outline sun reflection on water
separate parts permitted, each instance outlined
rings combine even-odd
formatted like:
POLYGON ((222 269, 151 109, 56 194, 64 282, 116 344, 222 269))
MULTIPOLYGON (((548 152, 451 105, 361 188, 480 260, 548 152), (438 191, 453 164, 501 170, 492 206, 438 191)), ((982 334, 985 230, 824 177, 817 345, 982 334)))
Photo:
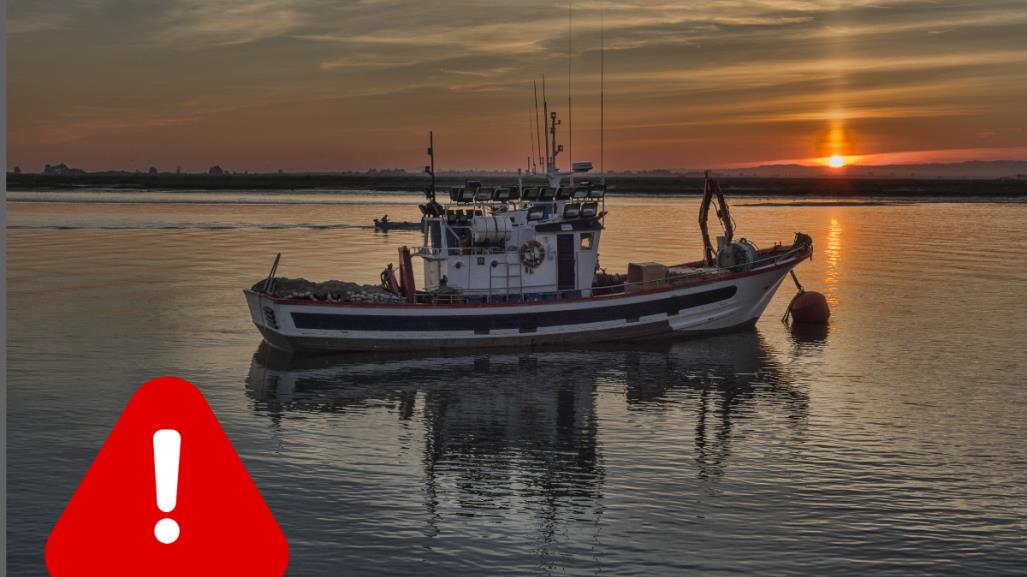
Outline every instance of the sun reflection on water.
POLYGON ((836 290, 839 283, 839 272, 841 257, 841 236, 843 229, 839 221, 836 217, 832 217, 828 231, 826 240, 826 244, 824 252, 827 265, 826 270, 826 275, 824 281, 827 286, 825 297, 827 297, 829 304, 833 305, 837 304, 837 297, 836 290))

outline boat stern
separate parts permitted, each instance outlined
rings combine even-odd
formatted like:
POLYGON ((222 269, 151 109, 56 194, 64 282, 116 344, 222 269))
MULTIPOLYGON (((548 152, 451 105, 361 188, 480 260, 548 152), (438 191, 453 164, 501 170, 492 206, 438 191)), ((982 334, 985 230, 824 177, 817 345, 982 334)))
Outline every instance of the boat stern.
POLYGON ((294 350, 289 340, 283 333, 280 323, 278 306, 274 300, 261 293, 247 289, 244 293, 250 313, 252 321, 267 343, 277 348, 289 351, 294 350))

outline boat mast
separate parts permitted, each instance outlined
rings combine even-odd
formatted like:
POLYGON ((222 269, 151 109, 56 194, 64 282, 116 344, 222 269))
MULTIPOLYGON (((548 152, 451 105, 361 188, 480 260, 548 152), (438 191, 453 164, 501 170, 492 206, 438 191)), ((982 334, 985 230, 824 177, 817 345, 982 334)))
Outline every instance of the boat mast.
POLYGON ((430 201, 434 202, 436 198, 435 168, 433 146, 433 132, 429 130, 429 146, 427 150, 430 160, 430 165, 425 166, 425 173, 431 176, 431 181, 430 186, 426 192, 426 196, 430 201))
POLYGON ((556 164, 556 155, 563 150, 563 146, 556 143, 556 127, 561 123, 557 118, 557 112, 549 112, 545 78, 544 74, 542 78, 543 96, 543 107, 547 125, 546 129, 548 133, 544 138, 546 146, 546 176, 550 187, 556 188, 560 186, 561 175, 558 170, 556 164))
POLYGON ((551 173, 557 172, 556 159, 558 151, 558 146, 556 140, 556 127, 559 122, 557 119, 557 113, 554 111, 550 113, 550 130, 552 151, 551 155, 550 168, 551 173))
POLYGON ((547 175, 550 187, 557 188, 560 186, 561 176, 570 174, 573 179, 573 172, 561 174, 557 167, 556 160, 557 154, 563 151, 563 145, 558 145, 556 141, 556 127, 562 123, 557 118, 557 113, 554 111, 550 113, 550 125, 549 129, 551 142, 551 153, 549 163, 549 168, 547 175))

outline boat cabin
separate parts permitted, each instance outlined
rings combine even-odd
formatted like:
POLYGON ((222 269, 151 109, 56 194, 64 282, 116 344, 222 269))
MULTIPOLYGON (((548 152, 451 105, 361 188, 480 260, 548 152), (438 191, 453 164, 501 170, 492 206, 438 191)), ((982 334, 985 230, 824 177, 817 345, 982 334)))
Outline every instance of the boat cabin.
POLYGON ((417 253, 424 261, 424 290, 430 293, 442 291, 457 292, 470 302, 497 302, 585 297, 590 296, 597 267, 600 238, 603 230, 601 203, 606 191, 600 186, 583 181, 573 186, 486 187, 475 181, 469 181, 462 187, 450 188, 448 204, 431 203, 420 206, 425 217, 424 243, 417 253))

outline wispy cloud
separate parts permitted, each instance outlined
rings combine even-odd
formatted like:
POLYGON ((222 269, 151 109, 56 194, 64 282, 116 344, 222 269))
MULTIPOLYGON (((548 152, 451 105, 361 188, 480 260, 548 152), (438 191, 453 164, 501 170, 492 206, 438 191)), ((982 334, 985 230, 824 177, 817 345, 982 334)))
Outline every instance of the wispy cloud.
POLYGON ((288 35, 310 23, 315 17, 304 0, 177 0, 169 5, 164 15, 165 22, 158 36, 162 40, 184 48, 212 45, 228 46, 246 44, 266 39, 288 35))
POLYGON ((10 18, 7 23, 6 33, 10 35, 21 35, 39 32, 58 30, 63 28, 68 24, 71 19, 69 14, 63 13, 40 13, 14 18, 10 18))
POLYGON ((765 83, 776 84, 808 79, 812 76, 831 77, 840 72, 851 75, 874 71, 901 71, 971 67, 981 65, 994 65, 1027 63, 1027 49, 965 53, 957 52, 910 57, 900 56, 884 59, 874 56, 867 57, 849 56, 782 60, 772 59, 734 64, 727 66, 705 66, 680 70, 634 71, 615 72, 612 76, 613 81, 634 82, 655 82, 688 81, 700 83, 707 88, 723 84, 761 85, 765 83))
MULTIPOLYGON (((442 125, 462 135, 454 150, 471 156, 464 164, 500 166, 523 156, 521 141, 529 142, 524 116, 532 80, 546 74, 551 103, 564 104, 568 64, 567 3, 542 0, 505 3, 459 0, 413 3, 402 0, 143 0, 125 4, 114 0, 9 0, 9 85, 11 150, 16 155, 21 143, 63 142, 102 148, 114 140, 145 146, 171 130, 203 140, 209 125, 255 128, 281 118, 275 133, 294 140, 297 163, 320 152, 318 145, 345 147, 328 155, 359 166, 373 158, 398 157, 392 164, 419 162, 420 147, 407 146, 397 135, 442 125), (332 122, 369 136, 350 149, 343 138, 318 142, 299 131, 323 130, 332 122)), ((574 1, 573 50, 575 145, 585 155, 598 125, 599 23, 605 24, 606 98, 612 165, 680 165, 679 158, 709 158, 709 164, 722 164, 720 157, 765 158, 801 156, 812 149, 819 127, 842 122, 861 135, 860 147, 961 149, 984 134, 997 148, 1027 144, 1027 135, 994 128, 1025 125, 1022 97, 1027 91, 1027 14, 1021 0, 711 0, 703 3, 686 0, 574 1)))
POLYGON ((382 70, 416 65, 426 62, 426 59, 411 59, 410 57, 388 56, 364 53, 335 57, 321 61, 318 65, 324 70, 335 70, 339 69, 360 71, 373 70, 382 70))

